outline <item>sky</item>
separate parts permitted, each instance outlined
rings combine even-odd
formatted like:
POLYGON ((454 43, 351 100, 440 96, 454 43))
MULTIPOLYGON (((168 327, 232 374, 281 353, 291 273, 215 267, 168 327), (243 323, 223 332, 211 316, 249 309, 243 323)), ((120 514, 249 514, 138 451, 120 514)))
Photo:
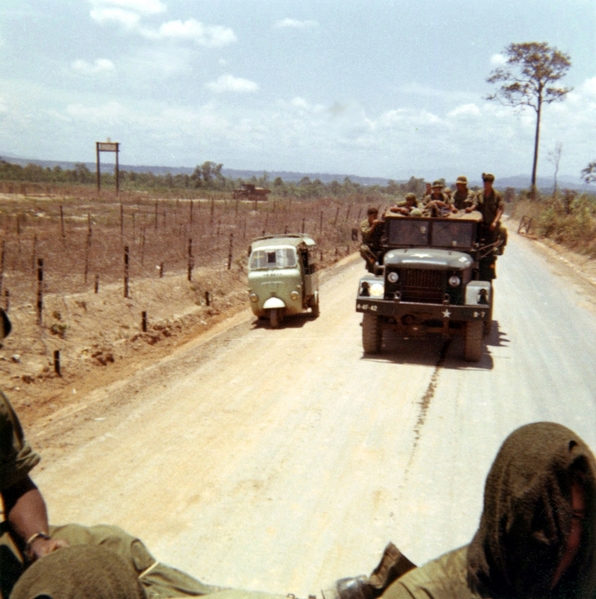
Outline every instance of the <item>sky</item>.
MULTIPOLYGON (((120 142, 120 164, 191 167, 209 160, 231 169, 360 175, 401 180, 415 177, 452 179, 463 173, 476 180, 486 170, 498 176, 529 175, 531 170, 535 122, 534 110, 521 111, 485 99, 495 88, 485 81, 492 71, 503 64, 505 48, 511 43, 543 41, 569 55, 573 65, 560 84, 573 88, 564 101, 544 107, 538 176, 553 177, 553 154, 560 143, 559 176, 579 177, 581 170, 596 158, 596 0, 131 0, 0 0, 0 156, 79 162, 95 162, 95 141, 120 142)), ((114 159, 102 153, 102 164, 114 159)))

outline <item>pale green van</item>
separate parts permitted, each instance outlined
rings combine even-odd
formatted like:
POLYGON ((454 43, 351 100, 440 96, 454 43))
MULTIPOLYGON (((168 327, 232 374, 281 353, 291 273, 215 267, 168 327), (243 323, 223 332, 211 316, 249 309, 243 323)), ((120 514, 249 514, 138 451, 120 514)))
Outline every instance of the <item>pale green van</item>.
POLYGON ((306 234, 283 234, 259 237, 252 242, 249 249, 248 279, 250 304, 253 312, 259 319, 268 317, 272 328, 278 328, 284 317, 301 313, 310 308, 312 315, 318 317, 319 307, 318 275, 316 265, 316 242, 306 234))

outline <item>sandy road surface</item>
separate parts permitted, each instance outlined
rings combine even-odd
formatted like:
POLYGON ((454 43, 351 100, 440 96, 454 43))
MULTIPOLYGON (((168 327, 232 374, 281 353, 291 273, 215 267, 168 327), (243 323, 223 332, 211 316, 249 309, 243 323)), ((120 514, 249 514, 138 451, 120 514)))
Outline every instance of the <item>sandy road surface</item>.
POLYGON ((90 397, 90 403, 108 395, 117 398, 121 407, 86 420, 70 413, 54 416, 78 422, 72 433, 53 438, 40 426, 45 458, 35 477, 46 494, 53 522, 116 523, 144 538, 157 557, 210 583, 279 592, 315 593, 338 577, 369 572, 376 564, 387 541, 392 540, 418 564, 469 540, 478 522, 484 478, 501 441, 515 426, 537 420, 555 420, 572 427, 596 448, 596 325, 581 288, 549 267, 547 258, 534 252, 530 242, 513 234, 507 253, 499 262, 494 326, 480 364, 463 363, 461 342, 455 341, 446 348, 441 340, 408 341, 386 338, 382 355, 369 359, 362 358, 360 318, 354 311, 355 288, 363 269, 359 261, 351 261, 323 284, 321 318, 297 318, 278 331, 259 326, 246 311, 224 333, 194 342, 158 365, 90 397), (83 435, 90 440, 79 446, 75 439, 83 435))

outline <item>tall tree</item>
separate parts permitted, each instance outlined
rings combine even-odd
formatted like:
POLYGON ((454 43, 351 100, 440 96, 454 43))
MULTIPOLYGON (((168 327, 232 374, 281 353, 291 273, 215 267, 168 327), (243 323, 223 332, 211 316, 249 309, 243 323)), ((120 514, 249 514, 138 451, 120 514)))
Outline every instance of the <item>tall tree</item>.
POLYGON ((596 160, 591 162, 590 162, 586 168, 582 169, 581 174, 584 181, 588 184, 596 182, 596 160))
POLYGON ((499 86, 495 93, 488 96, 488 100, 497 100, 505 105, 515 107, 530 107, 536 112, 536 122, 531 185, 535 190, 539 148, 540 128, 543 105, 562 100, 572 88, 556 87, 552 85, 565 76, 571 65, 570 57, 547 43, 527 42, 525 43, 511 43, 504 51, 507 67, 495 69, 487 79, 488 83, 495 84, 499 86))

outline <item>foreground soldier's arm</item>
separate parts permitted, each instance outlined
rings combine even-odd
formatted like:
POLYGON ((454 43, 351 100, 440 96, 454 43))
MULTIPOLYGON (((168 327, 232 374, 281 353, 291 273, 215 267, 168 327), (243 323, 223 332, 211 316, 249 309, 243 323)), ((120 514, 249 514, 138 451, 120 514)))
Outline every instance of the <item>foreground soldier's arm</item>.
POLYGON ((24 549, 29 560, 33 561, 48 554, 57 549, 69 545, 64 539, 50 539, 49 534, 49 526, 46 505, 41 493, 28 475, 23 480, 2 492, 6 515, 11 530, 19 543, 24 549))
POLYGON ((30 478, 29 473, 40 460, 39 455, 33 451, 26 441, 18 418, 7 397, 0 391, 0 493, 4 506, 4 515, 15 541, 26 553, 29 560, 33 561, 68 543, 60 539, 54 540, 49 538, 49 529, 47 511, 44 499, 39 490, 30 478))

